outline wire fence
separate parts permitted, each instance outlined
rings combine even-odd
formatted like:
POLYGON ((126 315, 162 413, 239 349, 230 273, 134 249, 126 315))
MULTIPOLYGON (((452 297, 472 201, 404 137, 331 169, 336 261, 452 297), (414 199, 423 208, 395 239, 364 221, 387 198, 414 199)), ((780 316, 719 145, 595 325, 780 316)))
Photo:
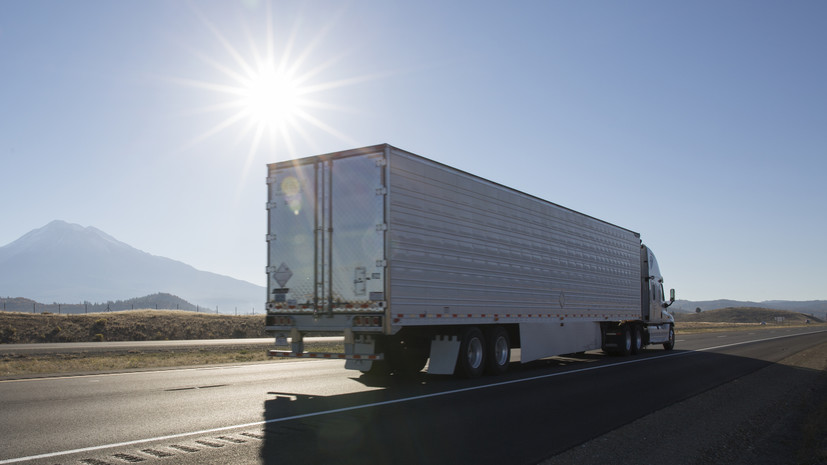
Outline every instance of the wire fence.
POLYGON ((221 307, 217 305, 213 307, 191 304, 185 301, 177 302, 127 301, 111 301, 103 303, 96 303, 86 302, 75 304, 59 303, 45 304, 27 299, 11 298, 0 298, 0 310, 7 312, 50 314, 77 314, 100 313, 119 311, 142 310, 168 310, 191 311, 199 313, 231 314, 242 315, 253 315, 257 313, 255 307, 248 305, 241 305, 221 307))

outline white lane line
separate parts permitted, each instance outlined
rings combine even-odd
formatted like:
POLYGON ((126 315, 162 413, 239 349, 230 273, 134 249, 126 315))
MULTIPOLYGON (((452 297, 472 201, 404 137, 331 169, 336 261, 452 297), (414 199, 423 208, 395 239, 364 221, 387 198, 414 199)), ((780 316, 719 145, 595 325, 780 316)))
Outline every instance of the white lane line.
POLYGON ((820 330, 811 332, 779 336, 757 340, 747 341, 683 352, 672 352, 657 356, 630 360, 604 365, 588 367, 525 378, 422 395, 418 396, 385 401, 311 413, 222 427, 142 439, 56 452, 3 460, 0 460, 0 465, 61 456, 66 455, 134 445, 198 435, 203 435, 243 428, 247 428, 313 417, 359 410, 461 393, 474 391, 573 374, 673 357, 678 356, 685 356, 707 351, 754 343, 826 332, 827 330, 820 330))
POLYGON ((803 333, 798 333, 790 335, 784 335, 761 339, 740 342, 717 346, 699 349, 696 349, 692 352, 702 352, 742 345, 753 343, 762 342, 779 339, 815 334, 821 333, 827 331, 827 330, 819 330, 803 333))

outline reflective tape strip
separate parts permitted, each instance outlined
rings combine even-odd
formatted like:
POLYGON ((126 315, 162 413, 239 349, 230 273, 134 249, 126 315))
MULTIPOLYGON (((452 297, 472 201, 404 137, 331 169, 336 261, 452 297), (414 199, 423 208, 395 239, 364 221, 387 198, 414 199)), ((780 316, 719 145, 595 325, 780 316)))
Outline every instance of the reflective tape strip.
POLYGON ((637 319, 637 316, 632 314, 591 314, 587 313, 579 314, 481 314, 477 315, 469 314, 445 314, 436 313, 432 314, 398 314, 391 316, 397 321, 404 319, 419 319, 468 318, 492 318, 496 319, 505 318, 519 319, 538 318, 560 318, 558 319, 573 318, 606 319, 623 319, 628 318, 637 319))

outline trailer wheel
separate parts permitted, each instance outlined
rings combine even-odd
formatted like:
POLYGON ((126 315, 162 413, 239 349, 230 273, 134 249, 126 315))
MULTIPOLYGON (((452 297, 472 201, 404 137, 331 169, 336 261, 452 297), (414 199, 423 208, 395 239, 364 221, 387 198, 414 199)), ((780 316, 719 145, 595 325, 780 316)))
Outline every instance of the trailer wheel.
POLYGON ((619 342, 618 351, 618 355, 626 356, 630 354, 632 350, 633 342, 632 326, 628 325, 621 325, 621 337, 619 342))
POLYGON ((469 327, 463 331, 457 365, 456 373, 466 378, 476 378, 482 375, 485 367, 486 344, 482 331, 476 327, 469 327))
POLYGON ((631 354, 638 354, 642 350, 643 346, 643 340, 641 327, 638 325, 632 325, 629 329, 631 333, 631 345, 630 350, 631 354))
POLYGON ((497 326, 486 331, 487 355, 486 371, 490 374, 497 375, 505 373, 510 362, 510 354, 511 350, 508 332, 502 326, 497 326))
POLYGON ((669 338, 667 342, 663 344, 664 349, 668 351, 673 349, 675 344, 675 337, 674 328, 671 324, 669 330, 669 338))

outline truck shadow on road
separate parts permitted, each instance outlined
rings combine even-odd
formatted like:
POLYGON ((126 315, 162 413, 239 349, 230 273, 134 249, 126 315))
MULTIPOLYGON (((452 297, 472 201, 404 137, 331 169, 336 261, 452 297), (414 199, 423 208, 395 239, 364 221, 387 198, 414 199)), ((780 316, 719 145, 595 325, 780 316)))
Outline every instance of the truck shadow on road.
POLYGON ((674 351, 668 358, 663 351, 649 351, 633 357, 615 357, 591 353, 552 358, 523 365, 513 364, 507 375, 468 380, 422 374, 406 378, 350 377, 366 386, 380 389, 330 396, 274 391, 264 405, 264 438, 260 453, 261 463, 413 463, 535 463, 661 409, 770 366, 779 372, 778 379, 812 379, 821 372, 776 364, 760 359, 708 352, 674 351))

